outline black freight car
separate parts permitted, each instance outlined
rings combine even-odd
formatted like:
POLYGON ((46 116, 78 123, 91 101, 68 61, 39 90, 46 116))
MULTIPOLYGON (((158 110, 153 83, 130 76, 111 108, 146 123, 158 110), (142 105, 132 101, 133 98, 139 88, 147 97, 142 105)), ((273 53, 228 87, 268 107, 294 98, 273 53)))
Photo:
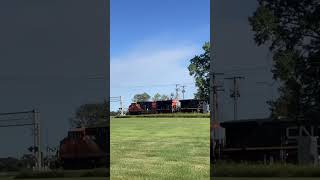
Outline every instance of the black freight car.
POLYGON ((171 113, 178 112, 180 108, 180 102, 177 100, 173 99, 171 100, 166 100, 160 101, 156 101, 156 109, 157 113, 171 113))
POLYGON ((205 102, 206 101, 194 99, 183 99, 185 100, 180 100, 181 106, 181 112, 194 112, 203 113, 203 108, 204 108, 203 106, 205 102))
POLYGON ((305 136, 307 132, 312 136, 320 136, 319 122, 315 121, 302 121, 298 123, 296 121, 285 119, 252 119, 250 120, 240 120, 223 122, 219 124, 225 129, 225 143, 219 152, 215 148, 215 156, 224 159, 228 159, 234 161, 267 161, 271 160, 278 161, 284 161, 293 163, 297 163, 297 153, 298 149, 296 137, 300 135, 305 136), (304 128, 304 132, 300 130, 304 128))

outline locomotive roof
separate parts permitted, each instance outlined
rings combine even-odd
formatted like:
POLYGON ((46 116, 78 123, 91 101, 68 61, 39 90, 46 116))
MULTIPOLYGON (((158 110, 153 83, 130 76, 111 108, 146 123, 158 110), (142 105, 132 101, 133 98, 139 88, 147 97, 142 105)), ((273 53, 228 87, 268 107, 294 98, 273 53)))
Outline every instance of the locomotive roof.
POLYGON ((86 128, 82 128, 81 127, 77 128, 73 128, 68 131, 70 132, 77 132, 82 131, 86 128))
POLYGON ((193 99, 182 99, 180 100, 178 101, 204 101, 206 100, 193 99))
POLYGON ((88 125, 84 127, 78 127, 70 129, 70 131, 80 131, 86 128, 98 128, 109 127, 109 124, 107 120, 104 120, 90 125, 88 125))
POLYGON ((158 102, 162 102, 177 101, 204 101, 206 100, 192 99, 179 99, 181 100, 175 99, 167 99, 169 100, 164 100, 150 101, 144 101, 132 102, 135 103, 147 103, 158 102))

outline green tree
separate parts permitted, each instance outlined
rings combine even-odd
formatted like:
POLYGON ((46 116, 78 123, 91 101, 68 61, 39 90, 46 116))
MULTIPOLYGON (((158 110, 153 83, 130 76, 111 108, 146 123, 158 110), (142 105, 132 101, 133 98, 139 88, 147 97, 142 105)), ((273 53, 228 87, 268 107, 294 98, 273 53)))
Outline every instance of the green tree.
POLYGON ((274 66, 272 70, 275 79, 281 82, 281 87, 279 88, 280 96, 276 101, 269 102, 273 116, 284 116, 292 118, 313 119, 320 116, 320 74, 319 70, 320 60, 320 4, 318 0, 258 0, 259 4, 257 9, 249 19, 251 25, 254 32, 254 38, 257 45, 268 45, 273 55, 274 66))
POLYGON ((160 99, 161 100, 169 100, 171 98, 167 95, 163 94, 160 99))
POLYGON ((133 100, 131 101, 136 102, 149 101, 151 97, 150 95, 145 92, 141 94, 138 94, 134 95, 133 100))
POLYGON ((152 100, 154 101, 158 101, 161 100, 161 94, 157 93, 153 96, 152 100))
POLYGON ((206 41, 202 48, 205 51, 201 54, 196 56, 190 60, 190 65, 188 66, 189 74, 195 78, 195 84, 197 88, 197 93, 195 93, 195 98, 209 101, 209 87, 210 79, 209 75, 210 63, 210 43, 206 41))
POLYGON ((76 109, 75 115, 74 117, 69 119, 72 127, 83 127, 91 125, 96 124, 103 121, 107 119, 107 117, 106 117, 109 113, 109 107, 107 102, 103 102, 105 103, 88 104, 84 104, 80 106, 76 109))
POLYGON ((169 96, 164 94, 162 96, 160 93, 156 93, 152 99, 153 101, 168 100, 171 98, 169 96))

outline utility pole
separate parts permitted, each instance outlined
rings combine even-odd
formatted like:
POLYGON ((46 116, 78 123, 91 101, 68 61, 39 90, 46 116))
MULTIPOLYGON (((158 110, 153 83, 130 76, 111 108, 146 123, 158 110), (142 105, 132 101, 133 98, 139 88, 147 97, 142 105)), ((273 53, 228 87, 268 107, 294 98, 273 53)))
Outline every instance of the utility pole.
POLYGON ((178 101, 179 97, 179 93, 180 87, 179 89, 179 84, 176 84, 176 90, 175 88, 176 92, 176 98, 178 101))
POLYGON ((240 96, 239 88, 238 84, 238 80, 243 79, 245 78, 242 76, 233 76, 235 77, 225 78, 225 79, 229 80, 233 80, 233 89, 230 95, 231 99, 232 97, 234 101, 234 120, 237 120, 237 109, 238 99, 240 96))
POLYGON ((34 144, 36 149, 35 150, 35 154, 37 162, 36 163, 36 167, 35 167, 39 172, 42 168, 42 160, 41 143, 41 135, 40 122, 39 115, 40 113, 36 110, 33 111, 34 125, 34 144))
POLYGON ((185 92, 185 87, 187 86, 183 85, 182 88, 183 99, 184 99, 184 95, 186 91, 185 92))
POLYGON ((0 113, 0 116, 5 116, 3 117, 10 116, 7 118, 5 118, 0 125, 0 127, 12 127, 29 126, 33 126, 32 131, 33 129, 33 146, 29 147, 28 150, 33 153, 34 156, 36 160, 34 170, 41 170, 42 166, 41 141, 40 137, 41 135, 40 125, 39 112, 35 110, 31 110, 33 111, 16 112, 6 113, 0 113), (22 114, 29 115, 28 117, 22 117, 15 119, 9 118, 13 115, 24 115, 22 114), (15 120, 20 121, 20 120, 24 120, 23 122, 16 122, 14 123, 15 120), (28 120, 30 122, 25 122, 25 120, 28 120), (8 123, 2 123, 4 122, 10 122, 8 123))
POLYGON ((215 79, 216 75, 223 75, 223 73, 214 73, 212 64, 211 66, 210 75, 210 113, 210 130, 211 136, 210 141, 211 151, 210 153, 212 154, 210 160, 212 165, 214 162, 215 156, 214 156, 216 145, 216 141, 219 136, 218 131, 218 123, 219 125, 218 118, 218 105, 217 98, 218 86, 215 79))
POLYGON ((214 98, 210 98, 210 102, 211 101, 213 102, 209 104, 212 105, 210 104, 214 105, 212 107, 212 112, 214 113, 214 117, 213 119, 217 124, 218 120, 218 91, 224 91, 223 89, 219 89, 217 88, 222 87, 221 85, 217 85, 215 77, 217 75, 223 75, 223 73, 213 73, 212 76, 212 86, 211 91, 212 89, 212 96, 210 96, 214 98))

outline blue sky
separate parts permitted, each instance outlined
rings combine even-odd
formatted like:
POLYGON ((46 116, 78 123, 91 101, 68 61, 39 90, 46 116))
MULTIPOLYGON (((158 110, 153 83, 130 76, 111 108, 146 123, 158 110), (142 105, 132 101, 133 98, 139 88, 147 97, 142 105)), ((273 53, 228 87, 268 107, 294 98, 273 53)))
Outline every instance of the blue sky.
MULTIPOLYGON (((129 105, 134 94, 145 92, 149 93, 151 96, 158 92, 162 94, 169 94, 174 91, 176 83, 186 85, 186 98, 193 98, 193 93, 195 93, 194 80, 189 76, 187 67, 191 58, 195 55, 202 52, 201 48, 204 42, 209 40, 210 36, 210 17, 209 0, 173 0, 138 0, 134 1, 116 0, 111 0, 111 21, 110 25, 111 47, 111 83, 111 96, 123 96, 125 101, 125 107, 129 105)), ((119 103, 111 103, 111 109, 114 110, 119 107, 119 103)))

